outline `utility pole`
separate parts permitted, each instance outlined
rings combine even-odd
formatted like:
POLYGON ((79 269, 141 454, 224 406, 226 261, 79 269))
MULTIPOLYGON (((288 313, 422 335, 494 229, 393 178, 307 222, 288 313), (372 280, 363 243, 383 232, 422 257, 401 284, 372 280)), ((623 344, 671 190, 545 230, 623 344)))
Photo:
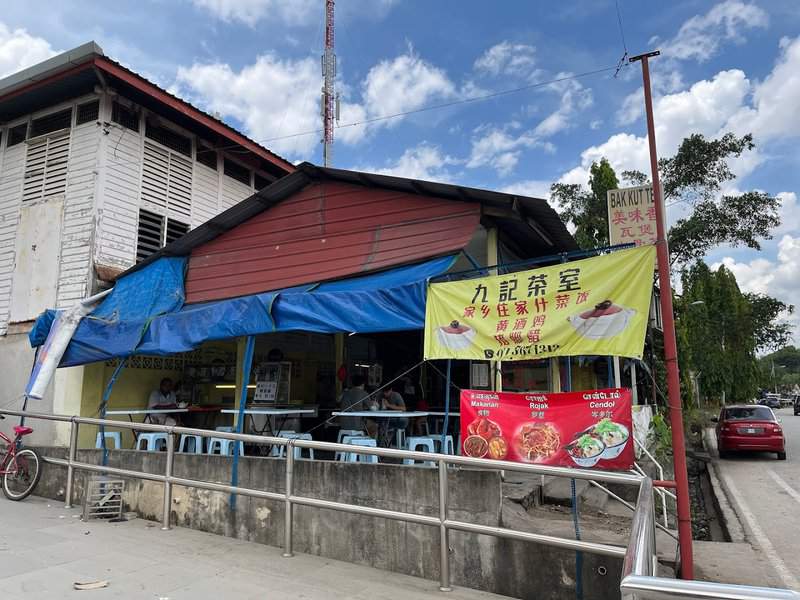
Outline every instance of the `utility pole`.
POLYGON ((629 58, 629 63, 641 61, 654 199, 656 214, 657 238, 656 242, 664 341, 664 348, 667 379, 669 412, 671 427, 677 503, 679 544, 680 548, 680 570, 682 579, 693 579, 693 559, 691 517, 682 408, 672 296, 669 256, 666 234, 666 217, 659 177, 648 58, 659 56, 661 51, 653 51, 629 58))
POLYGON ((334 138, 334 119, 339 120, 339 99, 335 93, 336 57, 334 50, 334 0, 325 0, 325 44, 321 64, 324 83, 323 84, 321 102, 321 113, 323 121, 323 166, 328 167, 332 165, 332 149, 334 138))

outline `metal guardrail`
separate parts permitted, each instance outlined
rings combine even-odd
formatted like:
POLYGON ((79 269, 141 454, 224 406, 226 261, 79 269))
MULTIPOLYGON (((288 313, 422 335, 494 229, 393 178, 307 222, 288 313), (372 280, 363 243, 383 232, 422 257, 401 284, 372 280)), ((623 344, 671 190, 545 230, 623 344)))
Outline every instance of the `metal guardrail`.
POLYGON ((622 600, 710 600, 714 599, 735 600, 800 600, 800 593, 785 589, 771 588, 665 578, 658 576, 658 563, 656 551, 656 528, 658 524, 655 519, 653 487, 652 480, 645 478, 641 484, 634 515, 630 540, 623 565, 622 580, 620 586, 622 600))
POLYGON ((67 467, 65 498, 66 509, 72 507, 75 470, 81 470, 154 481, 163 483, 162 530, 169 530, 173 486, 177 485, 285 502, 285 532, 283 556, 293 557, 293 509, 296 504, 437 527, 440 532, 440 591, 450 591, 449 531, 454 530, 528 542, 624 559, 620 589, 623 600, 800 600, 800 594, 789 590, 670 579, 657 576, 656 529, 652 480, 635 474, 591 471, 386 448, 374 448, 326 442, 224 432, 181 427, 9 410, 2 409, 0 414, 29 418, 70 423, 70 444, 67 459, 43 457, 45 462, 67 467), (638 486, 639 490, 628 547, 584 541, 450 519, 448 515, 448 464, 498 471, 512 471, 638 486), (438 466, 439 516, 430 516, 300 496, 294 490, 295 447, 433 462, 438 466), (182 434, 221 438, 261 445, 286 446, 285 489, 283 493, 177 477, 173 475, 175 436, 182 434), (165 474, 157 474, 86 463, 77 460, 78 432, 81 424, 142 431, 168 433, 165 474))
POLYGON ((163 484, 162 530, 170 529, 170 508, 172 501, 172 486, 177 485, 285 502, 285 533, 283 555, 290 558, 293 554, 293 509, 296 504, 437 527, 440 532, 440 591, 450 591, 449 531, 454 530, 541 544, 564 549, 620 558, 624 558, 626 551, 622 546, 577 540, 451 519, 448 513, 448 464, 497 471, 512 471, 639 486, 643 480, 637 474, 583 471, 564 467, 554 467, 396 449, 367 447, 310 440, 292 439, 171 426, 8 410, 0 410, 0 414, 71 423, 70 444, 67 459, 43 457, 45 462, 68 468, 64 502, 69 509, 72 505, 75 470, 81 470, 155 481, 163 484), (439 515, 432 516, 351 504, 296 495, 294 488, 294 447, 335 452, 375 455, 380 457, 434 462, 438 467, 439 515), (177 477, 173 473, 176 435, 181 434, 220 438, 261 445, 277 445, 286 447, 285 489, 282 493, 177 477), (86 463, 76 460, 79 425, 91 425, 150 432, 167 433, 166 463, 164 475, 86 463))

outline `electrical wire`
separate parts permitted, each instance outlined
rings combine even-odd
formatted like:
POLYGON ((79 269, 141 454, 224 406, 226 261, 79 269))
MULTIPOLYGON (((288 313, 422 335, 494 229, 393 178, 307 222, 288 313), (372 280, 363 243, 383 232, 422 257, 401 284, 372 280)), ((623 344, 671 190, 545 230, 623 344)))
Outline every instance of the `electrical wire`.
POLYGON ((622 43, 624 52, 618 63, 613 77, 616 78, 623 67, 627 65, 628 51, 626 43, 619 4, 618 0, 615 0, 616 14, 622 43))
MULTIPOLYGON (((592 70, 572 75, 560 77, 545 81, 509 89, 448 102, 430 105, 411 110, 403 111, 386 115, 382 115, 348 123, 336 125, 335 129, 360 126, 382 121, 465 104, 473 103, 547 86, 558 83, 616 70, 618 66, 611 66, 592 70)), ((257 140, 259 144, 321 133, 323 129, 316 129, 297 133, 257 140)), ((216 148, 223 151, 227 148, 216 148)))

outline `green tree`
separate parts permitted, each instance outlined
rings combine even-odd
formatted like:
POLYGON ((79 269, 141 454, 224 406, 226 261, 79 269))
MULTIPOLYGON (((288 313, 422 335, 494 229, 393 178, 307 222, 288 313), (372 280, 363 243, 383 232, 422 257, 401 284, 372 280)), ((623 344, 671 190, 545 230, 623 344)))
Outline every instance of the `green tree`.
POLYGON ((792 314, 795 309, 794 305, 787 304, 777 299, 764 294, 749 293, 745 295, 751 307, 757 351, 774 350, 787 346, 792 338, 792 325, 783 319, 783 315, 792 314))
POLYGON ((759 380, 759 371, 756 355, 757 345, 751 304, 747 296, 740 291, 734 274, 723 266, 714 272, 704 262, 697 262, 684 272, 682 279, 684 294, 677 303, 680 354, 684 357, 694 375, 699 376, 701 395, 706 402, 721 400, 724 396, 727 402, 749 401, 756 396, 759 380))
POLYGON ((588 190, 577 184, 566 184, 558 183, 551 185, 551 197, 563 206, 562 217, 575 226, 575 238, 581 248, 590 248, 608 246, 607 195, 608 190, 619 188, 619 181, 613 169, 607 159, 603 158, 599 163, 595 162, 591 165, 588 190))
MULTIPOLYGON (((780 224, 779 212, 780 202, 776 197, 761 191, 747 191, 738 195, 720 195, 723 185, 737 178, 729 166, 731 160, 755 148, 751 133, 738 137, 729 132, 718 139, 706 139, 702 134, 694 134, 684 139, 675 156, 659 160, 659 173, 664 193, 665 205, 684 203, 692 208, 690 214, 678 220, 668 232, 671 263, 680 269, 703 257, 713 248, 726 244, 761 250, 760 240, 771 239, 771 231, 780 224)), ((647 175, 637 171, 625 171, 622 178, 635 185, 642 185, 649 181, 647 175)))
MULTIPOLYGON (((728 164, 730 160, 754 149, 752 135, 737 136, 728 133, 717 139, 706 139, 702 134, 694 134, 684 139, 675 155, 659 160, 659 171, 666 206, 681 203, 690 207, 690 213, 677 221, 668 233, 671 263, 680 271, 720 245, 743 246, 759 250, 761 240, 770 239, 772 230, 780 224, 778 213, 780 202, 775 196, 759 191, 747 191, 738 195, 720 195, 723 185, 736 179, 728 164)), ((585 249, 608 245, 606 191, 617 187, 617 176, 604 157, 599 163, 593 163, 590 172, 589 189, 573 184, 552 184, 551 197, 563 206, 562 217, 576 228, 576 242, 585 249)), ((628 185, 645 185, 650 177, 639 171, 622 171, 622 179, 628 185)))
POLYGON ((788 345, 759 359, 760 373, 760 385, 761 389, 776 390, 783 392, 791 392, 796 384, 800 387, 800 348, 788 345))

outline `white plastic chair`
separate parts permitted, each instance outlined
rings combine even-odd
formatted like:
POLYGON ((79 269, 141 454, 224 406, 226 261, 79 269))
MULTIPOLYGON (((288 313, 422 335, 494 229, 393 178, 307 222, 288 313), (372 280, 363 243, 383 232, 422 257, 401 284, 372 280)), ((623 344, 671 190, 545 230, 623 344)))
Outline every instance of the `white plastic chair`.
MULTIPOLYGON (((344 443, 342 440, 346 437, 367 437, 364 431, 360 430, 344 429, 340 429, 337 435, 337 443, 344 443)), ((337 461, 344 460, 344 453, 340 452, 335 453, 335 460, 337 461)))
POLYGON ((154 451, 159 451, 160 442, 163 442, 165 450, 167 445, 167 433, 140 433, 139 432, 135 449, 139 450, 154 451))
POLYGON ((453 435, 445 435, 445 447, 443 451, 441 448, 441 435, 434 434, 430 434, 425 437, 433 440, 436 450, 445 454, 449 454, 451 455, 455 454, 453 435))
MULTIPOLYGON (((349 462, 378 463, 378 456, 369 454, 359 454, 351 452, 347 453, 345 461, 349 462)), ((344 442, 351 445, 366 447, 377 447, 377 442, 373 438, 354 438, 344 442)))
MULTIPOLYGON (((114 442, 114 449, 121 449, 121 436, 120 432, 112 432, 106 431, 104 435, 106 439, 106 448, 108 448, 108 441, 111 440, 114 442)), ((96 448, 103 448, 101 434, 102 433, 98 432, 96 438, 96 448)))
POLYGON ((203 437, 199 435, 182 434, 180 438, 178 450, 179 453, 185 453, 203 454, 203 437))
MULTIPOLYGON (((209 439, 208 446, 208 455, 216 454, 232 456, 234 452, 234 448, 236 441, 228 439, 215 437, 209 439)), ((239 441, 239 456, 245 456, 243 443, 239 441)))
MULTIPOLYGON (((434 453, 435 451, 435 445, 433 439, 426 437, 415 437, 417 436, 407 438, 407 449, 410 451, 424 451, 434 453)), ((403 465, 412 465, 421 464, 432 468, 435 464, 431 461, 424 461, 418 462, 411 458, 407 458, 403 460, 403 465)))

